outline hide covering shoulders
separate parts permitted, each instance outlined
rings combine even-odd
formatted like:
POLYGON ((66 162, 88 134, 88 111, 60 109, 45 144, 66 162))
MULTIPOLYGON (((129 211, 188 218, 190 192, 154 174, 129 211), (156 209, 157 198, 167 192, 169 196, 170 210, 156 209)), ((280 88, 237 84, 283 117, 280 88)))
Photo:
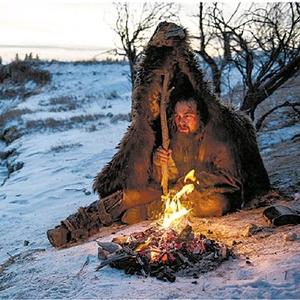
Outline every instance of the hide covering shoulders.
POLYGON ((132 95, 133 110, 132 121, 125 135, 118 146, 118 150, 111 160, 94 179, 93 189, 103 198, 119 190, 128 189, 140 189, 152 183, 152 153, 162 142, 159 110, 162 91, 163 75, 168 71, 170 75, 170 83, 169 88, 176 87, 171 93, 168 108, 169 128, 172 133, 171 107, 174 107, 178 94, 192 95, 199 104, 201 119, 204 123, 210 122, 216 139, 230 144, 238 165, 238 169, 243 191, 243 196, 246 201, 269 188, 269 179, 261 158, 257 144, 255 131, 249 119, 240 112, 236 112, 221 104, 206 81, 189 44, 187 31, 173 23, 162 22, 158 26, 144 51, 143 59, 139 65, 132 95))

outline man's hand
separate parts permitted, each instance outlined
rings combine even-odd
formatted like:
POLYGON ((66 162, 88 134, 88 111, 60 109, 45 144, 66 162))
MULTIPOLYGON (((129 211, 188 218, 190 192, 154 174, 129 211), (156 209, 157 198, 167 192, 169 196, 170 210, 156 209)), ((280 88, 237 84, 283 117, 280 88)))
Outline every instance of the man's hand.
POLYGON ((153 163, 157 166, 162 166, 163 164, 167 164, 171 157, 172 150, 170 149, 167 150, 160 146, 154 153, 153 156, 153 163))

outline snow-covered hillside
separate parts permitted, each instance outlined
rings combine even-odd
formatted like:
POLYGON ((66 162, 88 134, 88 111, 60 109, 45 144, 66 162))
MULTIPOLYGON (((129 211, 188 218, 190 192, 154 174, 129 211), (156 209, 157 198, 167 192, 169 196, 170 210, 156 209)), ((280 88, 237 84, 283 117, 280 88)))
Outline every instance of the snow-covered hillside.
MULTIPOLYGON (((53 75, 50 83, 40 87, 31 82, 26 88, 34 92, 24 98, 0 99, 1 131, 14 128, 13 135, 17 138, 7 145, 1 141, 2 160, 0 169, 0 298, 23 298, 27 299, 56 298, 164 298, 300 298, 300 225, 271 228, 262 217, 262 208, 235 213, 221 218, 194 220, 194 227, 206 234, 211 231, 212 237, 218 238, 233 248, 237 256, 225 262, 215 271, 200 275, 198 279, 178 277, 175 283, 162 282, 157 279, 126 275, 121 271, 106 267, 98 272, 94 272, 99 263, 97 256, 97 243, 93 241, 68 249, 56 250, 49 243, 46 236, 47 229, 52 228, 81 206, 86 206, 98 198, 92 191, 93 178, 112 157, 118 144, 129 124, 129 113, 131 109, 131 88, 128 78, 128 65, 108 64, 95 64, 53 63, 41 65, 53 75), (260 234, 248 237, 243 236, 244 227, 251 223, 261 226, 260 234), (286 238, 293 232, 299 237, 292 242, 286 238)), ((260 135, 259 140, 266 159, 272 152, 272 147, 293 138, 300 129, 297 124, 287 130, 283 129, 260 135)), ((109 241, 118 234, 143 230, 150 224, 145 222, 134 226, 106 228, 99 239, 109 241)), ((292 194, 299 203, 299 194, 292 194)), ((273 163, 269 160, 270 169, 273 163)))

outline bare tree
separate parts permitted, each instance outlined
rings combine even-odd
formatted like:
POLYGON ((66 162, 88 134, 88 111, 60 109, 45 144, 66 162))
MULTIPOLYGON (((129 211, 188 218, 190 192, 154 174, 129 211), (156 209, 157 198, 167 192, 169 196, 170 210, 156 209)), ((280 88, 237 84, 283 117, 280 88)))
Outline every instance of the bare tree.
POLYGON ((198 15, 199 21, 199 32, 200 48, 197 52, 209 66, 211 70, 215 90, 219 95, 221 92, 221 80, 224 75, 224 70, 230 65, 235 67, 239 72, 241 76, 243 84, 243 99, 241 99, 241 104, 240 109, 250 114, 253 120, 255 109, 262 102, 300 70, 300 8, 299 3, 269 3, 258 6, 252 4, 246 12, 237 15, 239 4, 229 18, 225 18, 219 3, 209 4, 206 8, 204 13, 204 6, 200 2, 198 15), (212 49, 215 50, 214 56, 209 54, 212 49), (221 49, 221 53, 217 52, 216 48, 221 49))
POLYGON ((151 29, 155 28, 160 21, 167 20, 177 20, 178 6, 173 3, 167 3, 159 2, 155 3, 147 2, 143 3, 138 11, 134 10, 128 2, 118 2, 114 3, 117 13, 117 18, 114 29, 120 38, 122 46, 122 48, 115 49, 115 53, 119 55, 126 56, 129 62, 130 68, 130 77, 133 88, 135 76, 135 65, 138 57, 145 43, 146 39, 148 39, 151 29))
POLYGON ((193 36, 193 38, 199 39, 199 50, 194 51, 202 57, 206 64, 210 67, 211 71, 215 94, 220 95, 221 93, 221 85, 222 75, 225 67, 230 63, 231 59, 230 40, 231 32, 227 30, 226 26, 234 17, 238 11, 240 5, 239 3, 237 7, 233 13, 226 22, 222 14, 221 16, 223 24, 217 22, 211 17, 216 14, 217 3, 212 7, 208 5, 208 9, 205 9, 205 4, 201 2, 199 4, 199 12, 197 16, 199 21, 199 36, 193 36))

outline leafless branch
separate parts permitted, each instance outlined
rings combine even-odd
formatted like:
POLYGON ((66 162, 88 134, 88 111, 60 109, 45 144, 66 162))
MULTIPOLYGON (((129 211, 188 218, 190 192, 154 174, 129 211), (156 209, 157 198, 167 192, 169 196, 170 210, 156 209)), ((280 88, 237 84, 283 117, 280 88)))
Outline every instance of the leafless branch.
POLYGON ((241 101, 241 109, 248 112, 253 118, 256 107, 298 71, 300 67, 300 8, 299 3, 285 3, 252 4, 247 11, 240 13, 240 3, 229 17, 225 19, 220 3, 205 4, 199 3, 199 38, 199 48, 196 52, 201 56, 206 64, 210 67, 216 91, 221 94, 221 85, 225 80, 225 70, 229 70, 232 64, 239 72, 244 84, 244 97, 241 101), (210 52, 215 47, 222 49, 223 55, 216 51, 217 56, 210 52))
POLYGON ((255 127, 256 127, 256 131, 258 131, 260 130, 265 119, 272 113, 280 108, 285 107, 292 107, 295 112, 300 116, 300 112, 297 108, 296 110, 297 105, 298 107, 300 106, 300 102, 295 103, 291 103, 287 101, 282 104, 278 105, 274 107, 269 111, 260 117, 257 121, 255 127))
MULTIPOLYGON (((146 40, 149 36, 151 29, 157 26, 160 21, 165 20, 175 20, 178 12, 178 6, 173 3, 157 2, 155 3, 145 2, 135 10, 128 2, 115 2, 114 4, 117 14, 116 22, 113 28, 120 38, 122 47, 116 49, 115 53, 127 57, 129 62, 132 86, 133 87, 135 76, 135 66, 138 55, 142 50, 146 40)), ((138 5, 134 4, 135 8, 138 5)))

